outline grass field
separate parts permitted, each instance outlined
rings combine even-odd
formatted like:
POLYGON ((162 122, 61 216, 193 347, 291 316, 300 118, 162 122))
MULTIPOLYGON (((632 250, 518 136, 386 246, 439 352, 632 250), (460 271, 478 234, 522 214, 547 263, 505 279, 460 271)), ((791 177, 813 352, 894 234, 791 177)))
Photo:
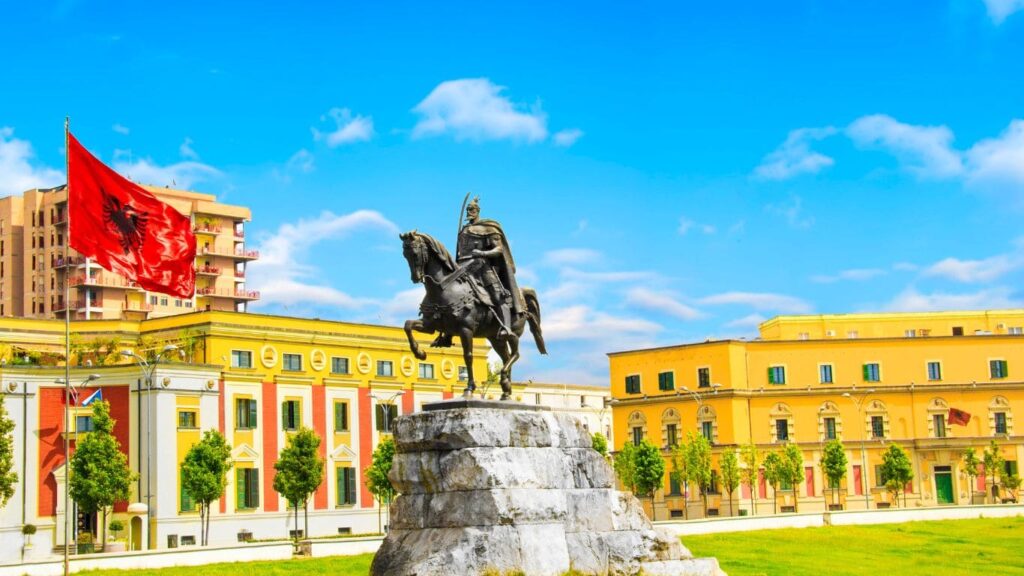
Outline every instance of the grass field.
MULTIPOLYGON (((925 522, 885 525, 772 530, 685 537, 684 544, 697 556, 715 556, 729 576, 802 576, 893 575, 977 574, 1005 576, 1024 575, 1024 518, 1016 518, 925 522)), ((130 571, 135 576, 367 576, 372 555, 362 555, 353 557, 214 565, 198 567, 130 571)), ((125 576, 127 571, 98 571, 86 573, 90 576, 125 576)))

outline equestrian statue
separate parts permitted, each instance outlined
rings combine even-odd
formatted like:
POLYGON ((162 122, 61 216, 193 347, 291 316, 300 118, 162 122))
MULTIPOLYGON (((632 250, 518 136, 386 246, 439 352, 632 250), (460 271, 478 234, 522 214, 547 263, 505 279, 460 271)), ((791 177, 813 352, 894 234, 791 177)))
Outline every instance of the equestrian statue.
POLYGON ((476 389, 473 367, 473 338, 485 337, 503 362, 500 373, 501 401, 511 398, 511 368, 520 356, 519 349, 520 339, 527 323, 541 354, 547 354, 542 334, 540 306, 535 291, 529 288, 520 289, 516 281, 515 266, 504 231, 498 221, 480 218, 479 197, 464 206, 465 223, 461 211, 456 258, 452 258, 444 245, 429 235, 415 231, 399 234, 403 244, 403 254, 409 264, 412 282, 424 284, 426 294, 420 305, 420 318, 406 321, 405 328, 411 351, 420 360, 426 359, 427 353, 420 348, 413 335, 413 331, 430 334, 439 333, 431 347, 450 347, 456 334, 460 339, 467 372, 467 385, 462 395, 468 399, 476 389))

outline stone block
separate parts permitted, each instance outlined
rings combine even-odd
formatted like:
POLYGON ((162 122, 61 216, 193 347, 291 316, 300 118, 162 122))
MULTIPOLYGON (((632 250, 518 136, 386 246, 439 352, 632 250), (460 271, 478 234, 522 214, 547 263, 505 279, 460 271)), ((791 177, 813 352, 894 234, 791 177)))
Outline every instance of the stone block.
POLYGON ((572 568, 584 574, 606 574, 608 570, 608 556, 607 551, 599 534, 592 532, 566 533, 566 541, 572 568))
POLYGON ((587 448, 565 448, 564 450, 570 461, 575 488, 615 488, 614 472, 610 464, 597 452, 588 446, 587 448))
POLYGON ((521 563, 518 568, 529 575, 548 576, 560 576, 570 568, 570 558, 563 524, 534 524, 518 525, 519 541, 522 551, 529 551, 521 554, 521 563))
POLYGON ((615 491, 607 489, 579 489, 566 492, 567 513, 566 518, 566 531, 570 533, 585 532, 603 532, 615 530, 613 517, 618 503, 618 495, 615 491))
POLYGON ((483 408, 473 409, 464 408, 417 413, 401 417, 396 422, 396 448, 398 452, 431 451, 447 451, 468 448, 497 447, 544 447, 591 448, 591 437, 581 421, 569 415, 538 411, 500 410, 483 408))

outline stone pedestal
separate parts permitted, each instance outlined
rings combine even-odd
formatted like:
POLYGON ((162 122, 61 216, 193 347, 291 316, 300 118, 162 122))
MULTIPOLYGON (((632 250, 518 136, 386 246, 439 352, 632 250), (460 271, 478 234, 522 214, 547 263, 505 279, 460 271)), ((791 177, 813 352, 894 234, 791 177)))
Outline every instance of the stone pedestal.
POLYGON ((572 569, 584 574, 613 575, 722 575, 715 559, 694 559, 675 536, 655 530, 632 495, 615 490, 612 468, 591 446, 591 437, 579 419, 529 405, 507 402, 455 400, 425 405, 424 411, 397 419, 395 436, 397 451, 390 477, 399 494, 391 509, 391 530, 373 561, 371 572, 374 576, 460 576, 521 571, 527 575, 558 576, 572 569))

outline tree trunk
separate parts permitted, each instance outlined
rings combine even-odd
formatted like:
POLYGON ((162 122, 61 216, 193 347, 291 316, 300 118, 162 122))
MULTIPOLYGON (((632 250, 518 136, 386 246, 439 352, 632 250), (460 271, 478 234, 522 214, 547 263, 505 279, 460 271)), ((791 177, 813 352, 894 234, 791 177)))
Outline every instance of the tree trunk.
POLYGON ((105 552, 105 550, 107 539, 107 507, 103 507, 102 514, 102 520, 103 524, 102 527, 103 534, 101 546, 101 552, 105 552))
POLYGON ((299 534, 298 529, 298 503, 296 502, 293 507, 294 511, 294 533, 293 537, 294 541, 298 541, 299 534))
POLYGON ((209 530, 211 519, 211 503, 207 501, 206 506, 206 513, 205 524, 206 522, 205 531, 205 537, 206 545, 209 545, 209 530))
POLYGON ((201 502, 199 506, 200 518, 200 546, 206 546, 205 535, 205 505, 201 502))
POLYGON ((688 482, 683 482, 683 504, 684 520, 688 520, 688 482))
POLYGON ((727 492, 728 505, 729 513, 729 517, 733 516, 733 509, 731 499, 732 490, 728 491, 727 492))
POLYGON ((308 499, 303 503, 304 515, 304 530, 303 535, 305 539, 309 539, 308 518, 308 499))
POLYGON ((757 515, 756 507, 757 501, 757 489, 759 488, 759 484, 758 479, 755 474, 755 476, 750 483, 752 509, 751 510, 752 517, 757 515))

